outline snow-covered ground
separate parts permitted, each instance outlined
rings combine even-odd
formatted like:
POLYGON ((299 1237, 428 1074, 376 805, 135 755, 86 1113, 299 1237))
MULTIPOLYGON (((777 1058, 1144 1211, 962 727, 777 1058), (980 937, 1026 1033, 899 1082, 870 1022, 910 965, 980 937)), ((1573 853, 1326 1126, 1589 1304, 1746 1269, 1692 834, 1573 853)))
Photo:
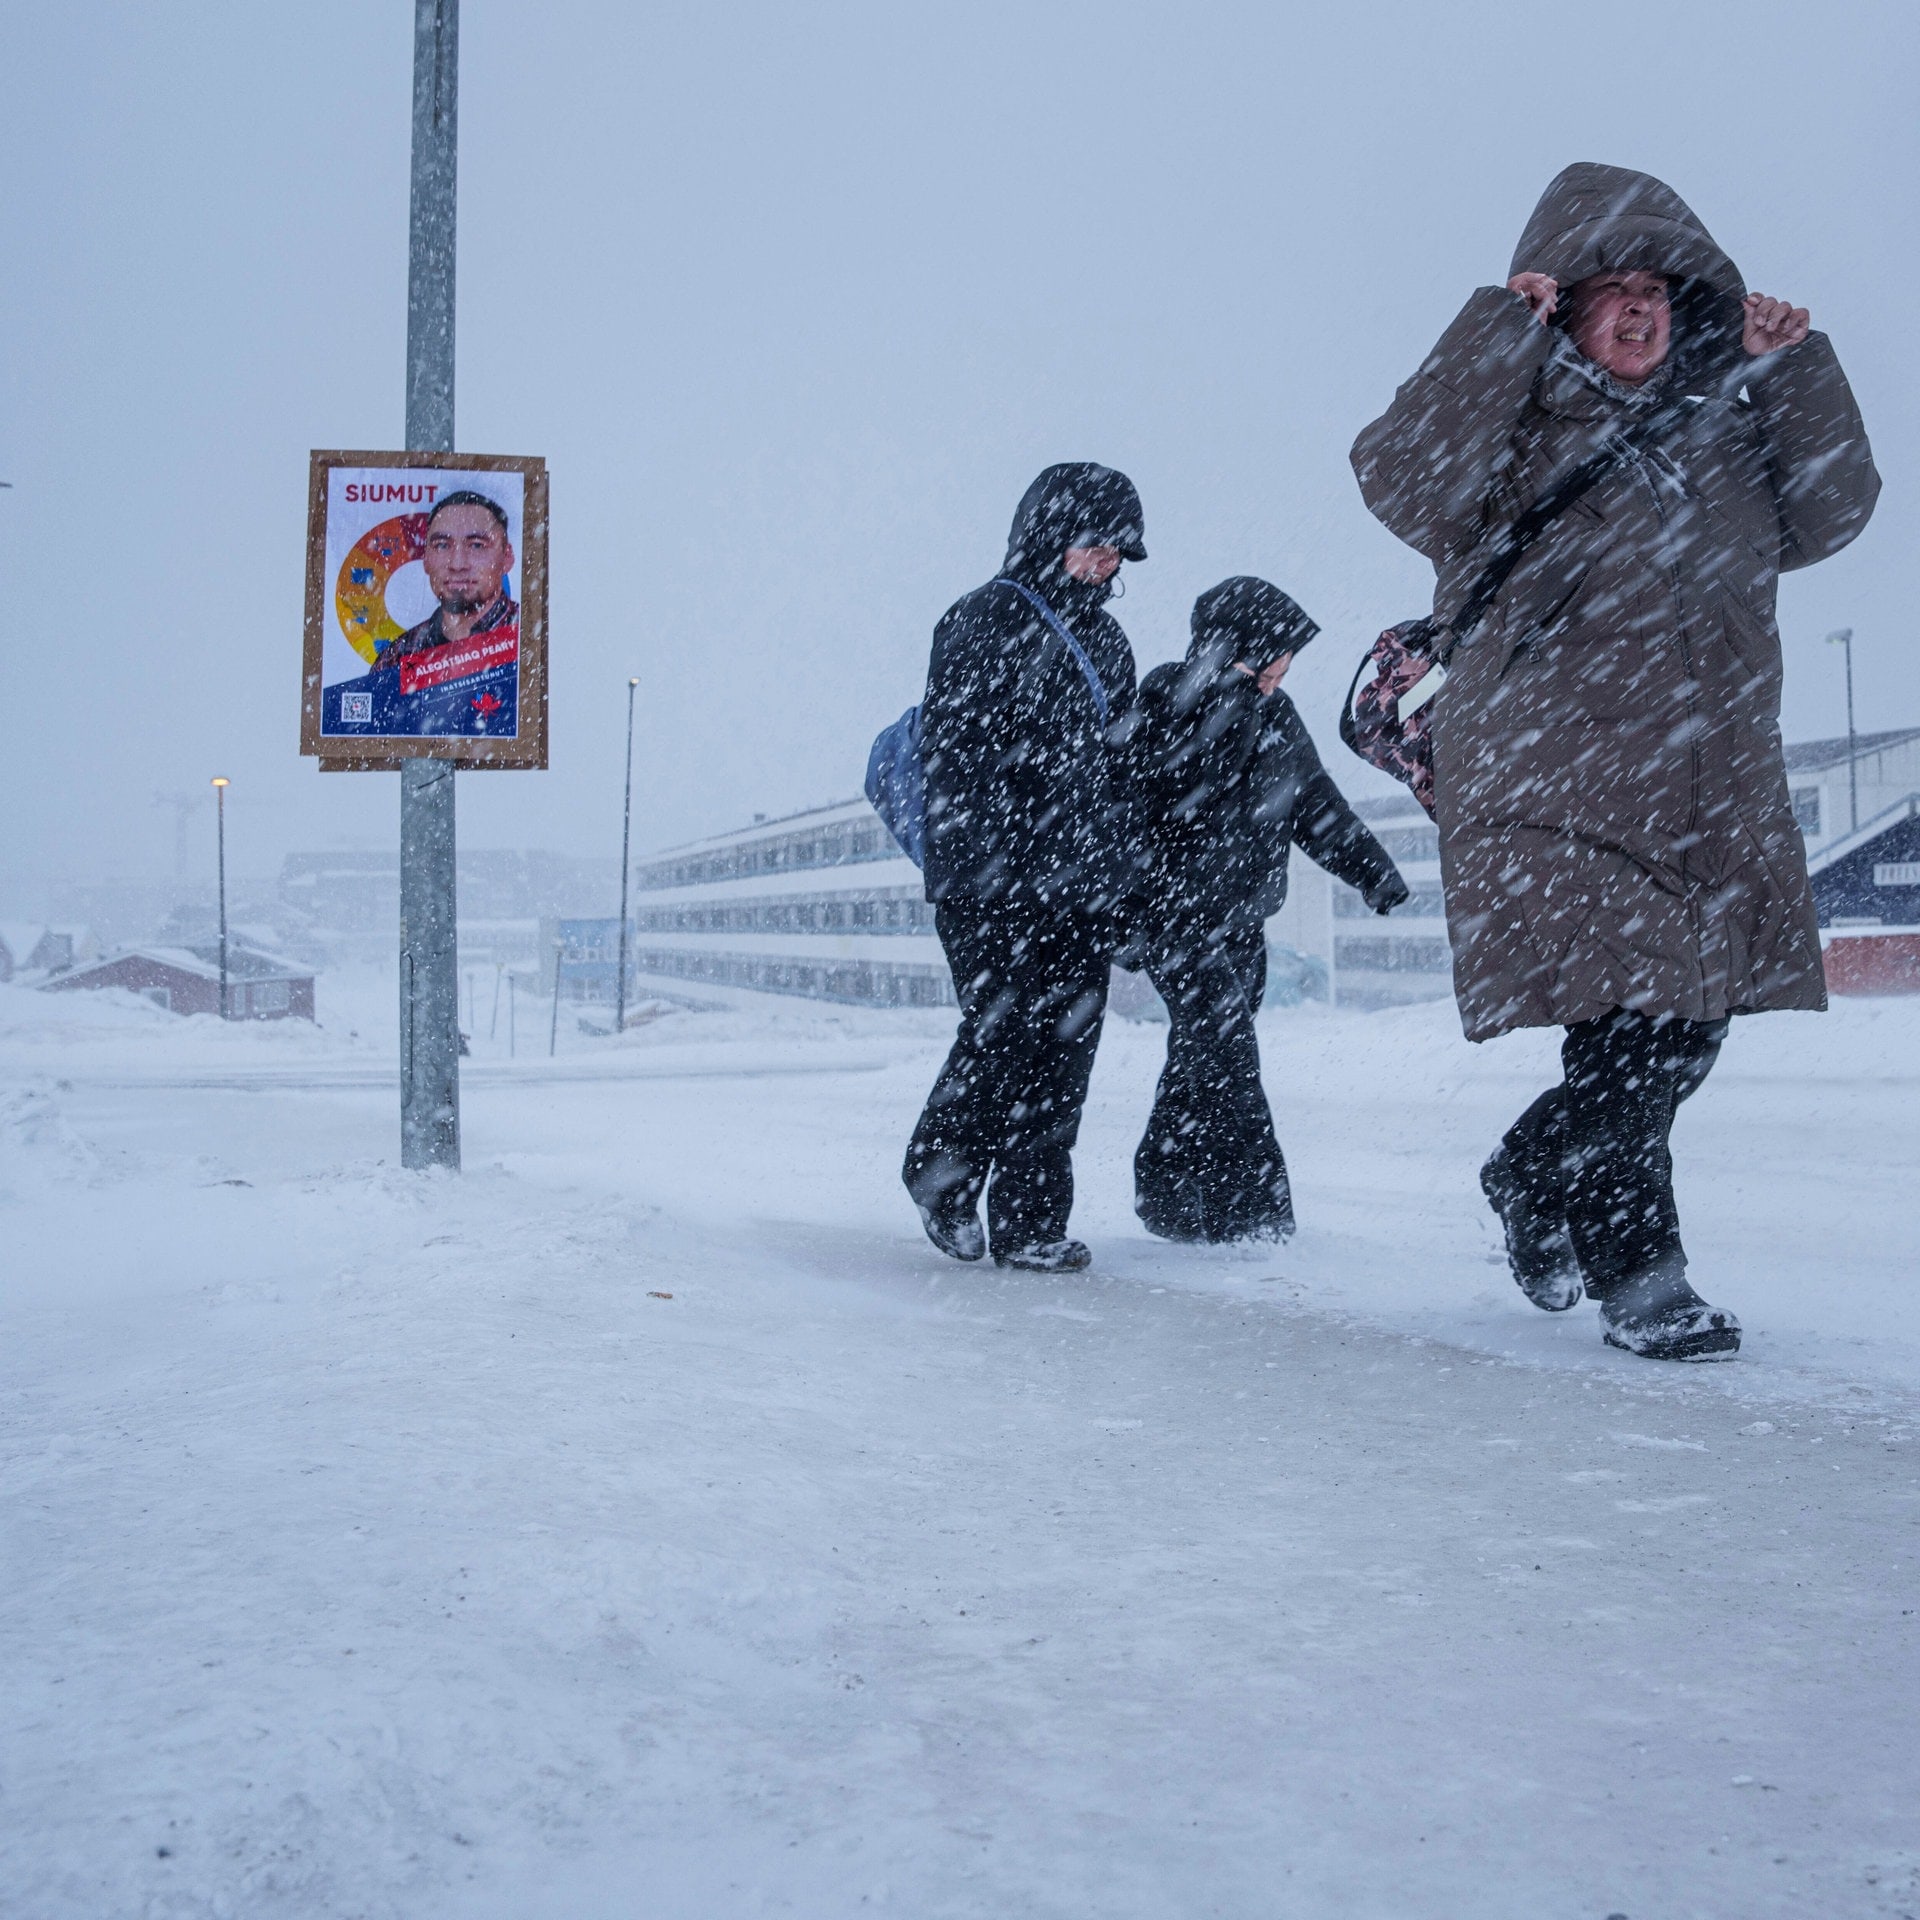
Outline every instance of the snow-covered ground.
POLYGON ((948 1036, 950 1015, 866 1013, 746 995, 599 1042, 521 1001, 514 1058, 480 983, 458 1179, 398 1172, 390 983, 374 974, 321 981, 321 1024, 221 1028, 118 997, 0 993, 1 1692, 0 1911, 32 1918, 733 1916, 1779 1916, 1920 1914, 1920 1270, 1912 1224, 1920 1141, 1920 1000, 1742 1023, 1675 1136, 1696 1281, 1748 1326, 1737 1365, 1667 1370, 1603 1349, 1591 1311, 1540 1316, 1512 1288, 1471 1175, 1499 1130, 1553 1072, 1548 1035, 1469 1049, 1444 1005, 1362 1017, 1307 1009, 1267 1017, 1262 1046, 1304 1227, 1285 1251, 1195 1253, 1149 1241, 1130 1216, 1129 1167, 1165 1030, 1110 1024, 1077 1167, 1092 1275, 1052 1282, 945 1264, 923 1242, 895 1178, 900 1147, 948 1036))

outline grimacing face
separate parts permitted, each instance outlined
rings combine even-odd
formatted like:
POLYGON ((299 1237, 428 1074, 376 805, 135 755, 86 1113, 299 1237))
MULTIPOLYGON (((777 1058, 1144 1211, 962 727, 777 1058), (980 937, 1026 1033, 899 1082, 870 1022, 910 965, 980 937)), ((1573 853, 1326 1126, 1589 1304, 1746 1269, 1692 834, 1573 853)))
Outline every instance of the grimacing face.
POLYGON ((1604 272, 1578 282, 1570 292, 1566 331, 1585 357, 1628 385, 1639 386, 1664 364, 1670 345, 1671 317, 1668 282, 1663 275, 1645 271, 1604 272))
POLYGON ((485 608, 498 594, 504 577, 514 564, 515 555, 505 530, 490 511, 477 505, 461 504, 443 510, 433 518, 427 531, 423 564, 432 590, 443 611, 458 616, 485 608))

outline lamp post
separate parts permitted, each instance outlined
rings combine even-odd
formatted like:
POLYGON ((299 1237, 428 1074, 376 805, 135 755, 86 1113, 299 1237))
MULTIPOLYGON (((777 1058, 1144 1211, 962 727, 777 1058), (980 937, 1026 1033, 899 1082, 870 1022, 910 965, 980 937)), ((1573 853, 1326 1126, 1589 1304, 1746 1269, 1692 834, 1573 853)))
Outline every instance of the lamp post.
POLYGON ((225 777, 215 776, 211 783, 216 791, 217 815, 219 942, 219 1017, 225 1022, 229 1017, 228 931, 224 852, 224 799, 229 780, 225 777))
POLYGON ((623 823, 617 981, 616 988, 616 1035, 624 1033, 628 954, 628 906, 632 755, 635 692, 639 683, 636 676, 628 680, 629 696, 627 722, 626 760, 623 823))
POLYGON ((1851 646, 1853 631, 1850 627, 1834 631, 1827 636, 1827 644, 1841 644, 1845 651, 1845 663, 1850 804, 1850 832, 1858 830, 1857 751, 1857 737, 1855 727, 1851 646))

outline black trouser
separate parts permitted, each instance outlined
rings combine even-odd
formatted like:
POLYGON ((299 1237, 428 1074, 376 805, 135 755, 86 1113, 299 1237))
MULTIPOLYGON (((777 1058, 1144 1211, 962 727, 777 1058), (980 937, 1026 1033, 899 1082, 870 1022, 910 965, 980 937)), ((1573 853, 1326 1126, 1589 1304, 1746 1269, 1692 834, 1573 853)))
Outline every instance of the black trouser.
POLYGON ((1145 1132, 1135 1156, 1136 1212, 1151 1231, 1169 1238, 1219 1241, 1292 1227, 1288 1176, 1262 1083, 1255 1020, 1263 998, 1267 967, 1264 924, 1255 923, 1197 931, 1153 952, 1146 967, 1171 1016, 1167 1056, 1145 1132))
POLYGON ((992 1173, 987 1210, 990 1243, 999 1252, 1064 1238, 1073 1196, 1071 1158, 1106 1005, 1111 944, 1099 923, 1070 909, 989 903, 962 895, 938 903, 935 920, 960 1002, 960 1028, 907 1149, 902 1179, 920 1205, 959 1199, 974 1205, 992 1173))
POLYGON ((1678 1106, 1703 1083, 1717 1056, 1729 1023, 1662 1019, 1619 1009, 1567 1028, 1563 1051, 1564 1082, 1535 1101, 1503 1138, 1515 1174, 1545 1218, 1564 1218, 1590 1296, 1598 1300, 1657 1267, 1684 1267, 1668 1139, 1678 1106))

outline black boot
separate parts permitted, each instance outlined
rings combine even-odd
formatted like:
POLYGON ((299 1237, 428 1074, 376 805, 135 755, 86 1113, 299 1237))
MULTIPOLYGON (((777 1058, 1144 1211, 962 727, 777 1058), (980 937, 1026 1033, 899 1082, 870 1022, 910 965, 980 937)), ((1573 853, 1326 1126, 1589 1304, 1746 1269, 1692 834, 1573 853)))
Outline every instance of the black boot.
POLYGON ((1531 1302, 1547 1312, 1561 1312, 1573 1307, 1583 1296, 1582 1276, 1564 1215, 1546 1203, 1521 1175, 1504 1143, 1481 1168, 1479 1184, 1503 1225, 1508 1259, 1514 1278, 1531 1302))
POLYGON ((943 1253, 961 1262, 977 1262, 986 1254, 986 1237, 975 1205, 965 1199, 965 1188, 955 1187, 936 1197, 929 1203, 915 1201, 927 1238, 943 1253))
POLYGON ((1091 1263, 1091 1251, 1085 1244, 1071 1239, 1060 1239, 1004 1249, 995 1248, 994 1259, 997 1266, 1040 1273, 1064 1273, 1085 1270, 1091 1263))
POLYGON ((1204 1197, 1197 1181, 1185 1176, 1157 1172, 1150 1186, 1136 1179, 1135 1212, 1149 1232, 1157 1237, 1178 1242, 1190 1243, 1205 1242, 1209 1236, 1204 1197))
POLYGON ((1613 1289, 1599 1302, 1606 1343, 1643 1357, 1685 1361, 1730 1360, 1740 1349, 1741 1329, 1736 1317, 1703 1301, 1686 1279, 1684 1261, 1666 1261, 1636 1279, 1613 1289))

